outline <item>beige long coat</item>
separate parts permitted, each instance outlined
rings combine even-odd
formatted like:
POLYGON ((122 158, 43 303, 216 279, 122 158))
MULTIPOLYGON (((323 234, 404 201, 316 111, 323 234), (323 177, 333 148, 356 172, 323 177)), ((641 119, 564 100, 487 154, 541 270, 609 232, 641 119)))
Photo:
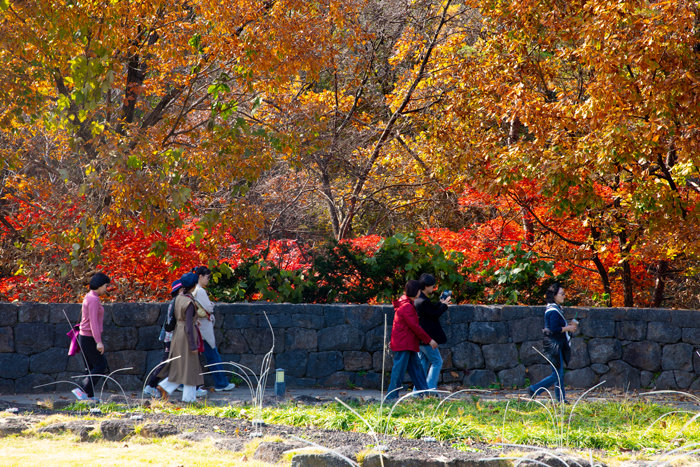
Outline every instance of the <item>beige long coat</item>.
POLYGON ((202 385, 204 381, 197 348, 198 340, 196 313, 193 300, 190 296, 181 294, 177 296, 174 306, 174 315, 177 321, 172 337, 169 358, 181 357, 166 364, 158 376, 167 377, 169 381, 180 384, 194 386, 202 385))

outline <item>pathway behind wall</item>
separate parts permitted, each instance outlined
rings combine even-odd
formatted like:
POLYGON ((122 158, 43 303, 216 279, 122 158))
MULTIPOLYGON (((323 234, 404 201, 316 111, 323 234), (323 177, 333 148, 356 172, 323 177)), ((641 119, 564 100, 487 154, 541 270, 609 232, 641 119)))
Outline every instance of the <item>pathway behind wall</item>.
MULTIPOLYGON (((216 305, 216 337, 222 359, 246 365, 259 373, 264 354, 272 347, 273 340, 265 316, 265 312, 274 330, 274 356, 272 368, 284 368, 288 387, 380 387, 383 363, 387 378, 391 368, 391 355, 382 351, 386 319, 388 341, 394 309, 389 306, 242 303, 216 305)), ((572 359, 565 377, 569 387, 588 388, 602 381, 608 386, 629 389, 643 388, 700 390, 700 310, 566 308, 565 313, 569 319, 577 312, 581 330, 572 341, 572 359)), ((444 362, 440 383, 472 387, 522 387, 551 373, 551 368, 535 349, 541 349, 544 307, 492 306, 451 306, 441 320, 449 341, 440 348, 444 362)), ((67 357, 69 325, 64 314, 75 324, 79 321, 81 304, 0 303, 0 393, 32 393, 37 385, 70 379, 85 372, 80 356, 67 357)), ((126 389, 141 389, 146 373, 160 362, 163 347, 157 336, 168 304, 152 303, 105 303, 104 342, 110 369, 131 368, 113 375, 126 389)), ((55 389, 71 389, 70 385, 60 382, 55 389)))

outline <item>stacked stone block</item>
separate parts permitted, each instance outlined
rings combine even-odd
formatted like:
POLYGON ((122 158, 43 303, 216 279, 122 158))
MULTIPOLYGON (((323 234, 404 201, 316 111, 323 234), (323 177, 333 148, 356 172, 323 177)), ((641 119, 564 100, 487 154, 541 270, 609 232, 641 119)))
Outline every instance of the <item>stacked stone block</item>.
MULTIPOLYGON (((288 387, 380 387, 383 369, 387 379, 391 368, 391 354, 385 351, 384 340, 390 337, 393 308, 389 306, 241 303, 237 304, 217 304, 215 329, 218 346, 224 360, 248 367, 254 375, 259 376, 267 353, 272 350, 269 369, 284 368, 288 387)), ((577 312, 581 330, 572 340, 572 358, 566 376, 567 385, 586 389, 602 382, 606 386, 630 389, 646 388, 700 390, 700 312, 695 310, 566 308, 565 313, 569 319, 577 312)), ((450 307, 441 319, 449 341, 440 348, 444 362, 441 383, 470 387, 521 387, 550 373, 552 369, 540 353, 544 307, 461 305, 450 307)), ((80 317, 80 304, 0 303, 0 392, 7 393, 71 389, 69 382, 84 372, 80 356, 67 357, 69 321, 76 324, 80 317)), ((160 360, 162 348, 157 336, 168 305, 159 303, 106 303, 104 340, 111 371, 120 370, 112 376, 126 389, 139 390, 147 374, 160 360)))

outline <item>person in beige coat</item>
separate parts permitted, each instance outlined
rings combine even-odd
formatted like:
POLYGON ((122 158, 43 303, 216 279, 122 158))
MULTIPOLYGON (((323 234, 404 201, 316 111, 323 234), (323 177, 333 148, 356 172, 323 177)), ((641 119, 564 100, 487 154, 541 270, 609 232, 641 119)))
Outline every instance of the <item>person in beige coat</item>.
POLYGON ((198 276, 192 273, 186 273, 180 279, 185 292, 177 297, 174 306, 174 313, 177 323, 172 337, 169 358, 179 357, 165 365, 159 374, 166 377, 158 384, 157 388, 164 400, 168 399, 170 394, 181 384, 183 385, 182 402, 194 402, 196 398, 196 387, 204 383, 199 357, 199 351, 201 339, 197 326, 197 320, 195 302, 191 294, 197 284, 198 276))

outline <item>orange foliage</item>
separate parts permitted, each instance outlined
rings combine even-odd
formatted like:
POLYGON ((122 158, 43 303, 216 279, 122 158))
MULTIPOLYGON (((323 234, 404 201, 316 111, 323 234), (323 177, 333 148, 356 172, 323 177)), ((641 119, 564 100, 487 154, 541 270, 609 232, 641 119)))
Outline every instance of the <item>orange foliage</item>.
MULTIPOLYGON (((79 300, 91 273, 100 268, 115 278, 112 300, 166 299, 169 281, 197 264, 226 262, 234 266, 255 253, 285 270, 307 266, 306 248, 292 240, 261 241, 268 214, 259 199, 274 196, 286 203, 294 184, 256 198, 246 195, 268 169, 308 171, 311 209, 337 239, 345 239, 385 215, 396 219, 438 190, 458 192, 463 211, 477 213, 459 232, 434 227, 435 215, 426 216, 422 236, 464 256, 467 264, 493 263, 499 247, 520 241, 562 270, 573 269, 572 287, 587 304, 608 290, 613 304, 650 304, 653 265, 676 261, 687 275, 697 274, 700 251, 700 90, 697 79, 697 32, 700 13, 694 2, 626 1, 555 2, 475 0, 460 2, 306 2, 299 0, 76 2, 30 0, 0 3, 0 196, 0 300, 79 300)), ((346 239, 367 252, 377 251, 380 235, 346 239)), ((385 231, 402 229, 389 222, 385 231)))

